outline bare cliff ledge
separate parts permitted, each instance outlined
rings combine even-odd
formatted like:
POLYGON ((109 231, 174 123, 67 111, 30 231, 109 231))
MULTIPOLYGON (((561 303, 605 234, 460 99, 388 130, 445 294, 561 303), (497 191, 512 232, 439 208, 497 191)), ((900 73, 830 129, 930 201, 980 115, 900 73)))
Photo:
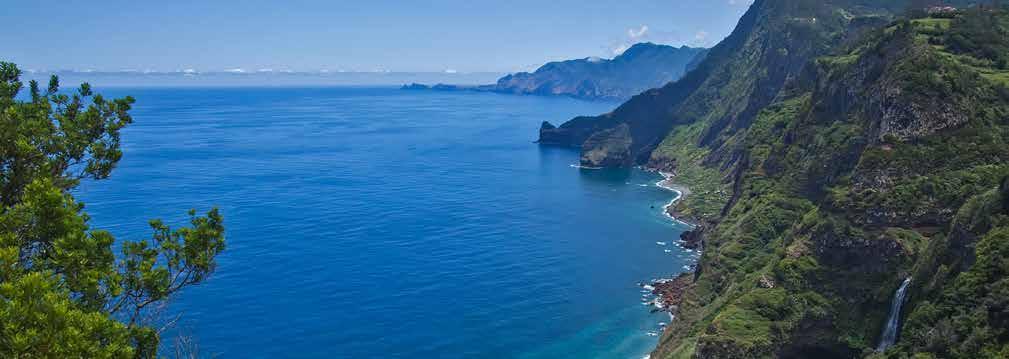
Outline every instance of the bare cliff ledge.
POLYGON ((591 100, 625 100, 645 90, 663 85, 678 79, 691 69, 706 52, 705 48, 677 47, 647 43, 638 43, 612 59, 590 58, 547 63, 532 73, 522 72, 508 75, 498 80, 495 84, 472 86, 440 84, 432 86, 417 84, 404 85, 403 90, 473 91, 526 95, 567 96, 591 100))

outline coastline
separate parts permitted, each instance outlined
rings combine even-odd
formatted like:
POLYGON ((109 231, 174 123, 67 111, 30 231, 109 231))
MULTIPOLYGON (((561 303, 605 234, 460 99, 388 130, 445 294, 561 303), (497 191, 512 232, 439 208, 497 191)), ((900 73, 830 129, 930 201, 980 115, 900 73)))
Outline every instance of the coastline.
POLYGON ((680 201, 692 193, 688 187, 673 182, 674 174, 660 171, 657 172, 664 178, 655 184, 655 185, 659 187, 676 193, 677 195, 667 204, 663 208, 663 214, 674 221, 692 228, 696 227, 695 223, 676 217, 675 205, 680 201))
MULTIPOLYGON (((669 317, 669 323, 663 322, 661 327, 663 334, 671 328, 672 324, 676 319, 676 313, 684 299, 683 294, 693 285, 692 281, 697 259, 695 256, 694 263, 684 267, 682 272, 670 278, 653 279, 649 282, 639 284, 645 294, 642 299, 643 304, 653 307, 652 312, 666 312, 669 317)), ((673 173, 655 170, 664 178, 654 184, 658 187, 676 193, 675 197, 670 200, 662 209, 664 215, 674 221, 686 226, 692 231, 697 225, 689 221, 678 218, 675 207, 678 203, 691 194, 690 189, 686 186, 675 183, 673 173)), ((686 251, 699 256, 702 251, 680 246, 686 251)), ((651 353, 644 357, 651 358, 651 353)))

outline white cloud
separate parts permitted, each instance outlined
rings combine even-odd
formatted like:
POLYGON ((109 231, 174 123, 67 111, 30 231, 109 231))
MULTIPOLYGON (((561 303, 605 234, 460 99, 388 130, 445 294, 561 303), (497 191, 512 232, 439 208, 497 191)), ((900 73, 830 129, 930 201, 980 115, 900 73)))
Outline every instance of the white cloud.
POLYGON ((621 44, 611 50, 614 56, 618 56, 620 55, 628 49, 629 49, 631 45, 629 44, 621 44))
POLYGON ((628 38, 633 41, 638 40, 644 38, 648 34, 649 28, 647 25, 643 25, 638 29, 636 30, 632 28, 627 30, 628 38))
POLYGON ((639 27, 627 29, 626 34, 626 38, 620 40, 610 45, 610 50, 613 56, 618 56, 635 44, 644 41, 649 37, 649 26, 644 24, 639 27))
MULTIPOLYGON (((624 33, 603 48, 607 55, 618 56, 637 43, 650 42, 675 46, 708 47, 715 45, 719 39, 714 36, 706 29, 695 28, 691 29, 678 28, 668 29, 654 29, 645 24, 626 29, 624 33)), ((755 0, 727 0, 730 6, 751 6, 755 0)))

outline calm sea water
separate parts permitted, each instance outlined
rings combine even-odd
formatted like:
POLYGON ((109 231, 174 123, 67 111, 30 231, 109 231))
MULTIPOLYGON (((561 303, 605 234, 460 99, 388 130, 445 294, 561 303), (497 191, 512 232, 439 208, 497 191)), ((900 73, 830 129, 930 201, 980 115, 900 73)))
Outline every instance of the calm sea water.
POLYGON ((641 358, 658 340, 647 333, 669 318, 642 305, 637 282, 675 274, 693 257, 672 244, 684 228, 659 213, 674 194, 655 186, 660 177, 639 171, 598 171, 574 169, 578 154, 573 150, 533 145, 540 122, 608 111, 615 105, 566 99, 469 93, 412 92, 389 88, 297 88, 133 89, 115 88, 104 94, 136 96, 135 124, 124 132, 125 157, 110 180, 84 184, 76 193, 93 217, 92 224, 126 240, 150 236, 146 221, 157 217, 176 224, 186 223, 185 210, 220 207, 225 215, 228 246, 212 279, 174 299, 165 315, 184 314, 167 339, 180 333, 194 337, 203 353, 229 358, 281 357, 506 358, 641 358))

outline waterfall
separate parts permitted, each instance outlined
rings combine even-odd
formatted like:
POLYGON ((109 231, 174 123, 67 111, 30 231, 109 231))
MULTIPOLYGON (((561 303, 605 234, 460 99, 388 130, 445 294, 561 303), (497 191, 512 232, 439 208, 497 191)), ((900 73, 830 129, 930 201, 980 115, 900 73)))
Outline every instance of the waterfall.
POLYGON ((901 310, 911 278, 906 278, 896 292, 892 301, 890 309, 890 313, 881 337, 880 342, 877 348, 878 353, 883 351, 895 344, 899 329, 901 310))

